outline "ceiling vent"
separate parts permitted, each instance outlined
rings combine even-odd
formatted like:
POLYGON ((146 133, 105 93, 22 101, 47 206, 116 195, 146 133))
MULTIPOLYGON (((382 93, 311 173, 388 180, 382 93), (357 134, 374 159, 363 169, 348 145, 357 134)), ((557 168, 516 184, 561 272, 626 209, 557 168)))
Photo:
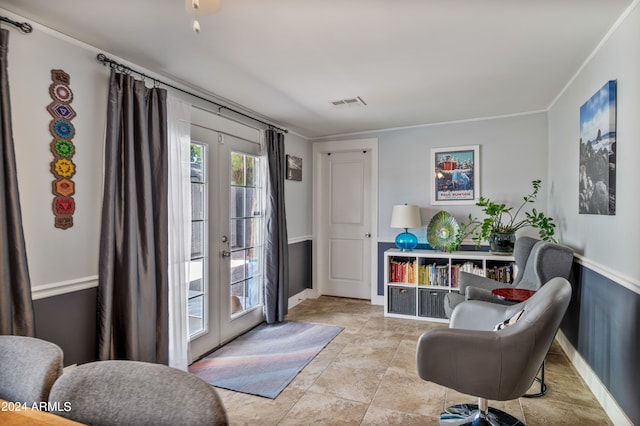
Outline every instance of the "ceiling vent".
POLYGON ((360 107, 368 105, 358 96, 357 97, 345 99, 337 100, 331 102, 334 106, 338 108, 355 107, 360 107))

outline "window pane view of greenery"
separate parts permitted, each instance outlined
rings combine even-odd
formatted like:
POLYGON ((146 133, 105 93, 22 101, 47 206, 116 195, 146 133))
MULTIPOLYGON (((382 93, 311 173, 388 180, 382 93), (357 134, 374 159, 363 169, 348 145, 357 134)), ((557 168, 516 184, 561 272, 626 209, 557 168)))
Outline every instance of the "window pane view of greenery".
POLYGON ((263 213, 261 195, 261 184, 258 171, 260 159, 249 155, 233 152, 231 156, 231 178, 230 199, 231 233, 231 314, 238 314, 261 304, 262 260, 262 229, 263 213))

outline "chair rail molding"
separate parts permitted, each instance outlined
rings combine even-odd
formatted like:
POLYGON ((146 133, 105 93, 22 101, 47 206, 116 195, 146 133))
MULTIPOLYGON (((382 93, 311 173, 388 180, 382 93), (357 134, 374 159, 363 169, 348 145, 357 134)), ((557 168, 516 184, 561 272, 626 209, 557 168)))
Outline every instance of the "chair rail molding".
POLYGON ((579 254, 574 254, 574 258, 575 262, 587 268, 592 271, 597 273, 634 292, 640 295, 640 280, 623 274, 597 262, 589 259, 579 254))
POLYGON ((32 299, 36 300, 78 291, 96 287, 98 286, 98 275, 95 276, 91 276, 53 283, 34 286, 32 288, 32 299))
POLYGON ((288 239, 288 243, 289 245, 307 241, 312 241, 312 236, 310 235, 305 235, 307 236, 292 237, 288 239))

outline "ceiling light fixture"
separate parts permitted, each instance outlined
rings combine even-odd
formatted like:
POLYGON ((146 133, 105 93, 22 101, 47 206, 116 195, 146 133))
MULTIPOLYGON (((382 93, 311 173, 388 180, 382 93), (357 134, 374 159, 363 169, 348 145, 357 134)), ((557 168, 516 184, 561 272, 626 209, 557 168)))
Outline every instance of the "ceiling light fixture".
POLYGON ((185 7, 188 13, 194 16, 193 23, 193 31, 199 34, 200 30, 200 24, 198 20, 199 17, 205 15, 213 14, 219 11, 221 6, 220 0, 185 0, 185 7))

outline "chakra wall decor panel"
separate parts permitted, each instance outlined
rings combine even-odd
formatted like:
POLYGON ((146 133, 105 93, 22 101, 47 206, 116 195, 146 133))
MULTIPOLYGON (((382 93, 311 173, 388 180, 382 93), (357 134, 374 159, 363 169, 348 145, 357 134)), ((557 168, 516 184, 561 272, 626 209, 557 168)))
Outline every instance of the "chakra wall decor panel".
POLYGON ((54 215, 54 227, 61 229, 67 229, 73 226, 73 214, 75 210, 75 201, 73 197, 75 193, 75 183, 70 179, 75 175, 76 166, 72 159, 76 151, 75 145, 72 141, 75 135, 75 128, 71 121, 77 114, 70 105, 73 99, 73 93, 70 87, 70 76, 62 70, 51 70, 52 83, 48 89, 53 102, 48 105, 47 109, 53 118, 48 127, 53 138, 50 144, 50 149, 54 157, 50 169, 54 177, 52 184, 52 192, 54 196, 52 207, 54 215))

